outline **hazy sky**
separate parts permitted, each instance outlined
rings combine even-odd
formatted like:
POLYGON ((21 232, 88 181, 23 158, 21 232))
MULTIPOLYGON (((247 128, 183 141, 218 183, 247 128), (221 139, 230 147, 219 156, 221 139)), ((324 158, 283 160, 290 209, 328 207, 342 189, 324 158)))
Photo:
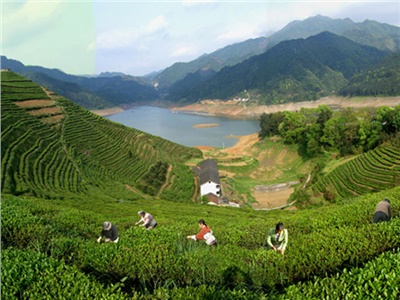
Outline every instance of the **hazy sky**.
POLYGON ((139 76, 171 66, 175 62, 188 62, 205 53, 211 53, 225 46, 252 38, 267 36, 281 29, 291 21, 300 20, 319 14, 335 19, 349 18, 355 22, 361 22, 368 19, 400 27, 400 0, 384 1, 219 1, 143 1, 127 0, 123 1, 101 0, 82 1, 74 0, 1 0, 1 54, 20 61, 26 65, 38 65, 48 68, 56 68, 70 74, 98 74, 105 71, 118 72, 139 76))

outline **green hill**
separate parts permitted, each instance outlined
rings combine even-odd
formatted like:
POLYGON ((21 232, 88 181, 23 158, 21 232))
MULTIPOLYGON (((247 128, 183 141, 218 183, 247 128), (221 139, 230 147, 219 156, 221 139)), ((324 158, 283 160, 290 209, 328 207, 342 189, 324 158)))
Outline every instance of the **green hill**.
MULTIPOLYGON (((397 52, 400 48, 400 32, 398 27, 370 20, 366 20, 361 23, 356 23, 348 18, 344 19, 332 19, 325 16, 317 15, 301 21, 292 21, 283 28, 269 36, 252 39, 226 46, 211 53, 203 55, 192 61, 184 63, 176 63, 162 71, 152 79, 158 86, 159 90, 164 90, 172 85, 179 85, 179 81, 192 73, 196 73, 201 70, 207 70, 217 72, 221 70, 225 67, 233 66, 240 63, 253 56, 261 54, 267 51, 281 42, 297 39, 303 39, 328 31, 334 34, 345 37, 359 44, 373 47, 384 51, 397 52)), ((197 83, 193 82, 192 88, 196 87, 197 83)))
POLYGON ((203 156, 199 150, 181 146, 158 137, 118 124, 97 116, 68 100, 50 92, 46 92, 37 84, 14 73, 5 71, 2 75, 1 127, 2 183, 2 192, 17 194, 30 194, 46 198, 65 198, 74 197, 78 194, 89 195, 106 195, 113 198, 132 199, 158 195, 164 198, 179 201, 191 201, 197 190, 193 180, 194 174, 184 163, 189 159, 203 156))
POLYGON ((334 94, 343 87, 347 85, 349 79, 354 75, 368 69, 382 60, 388 53, 371 47, 358 44, 348 39, 329 32, 324 32, 317 35, 304 39, 291 40, 282 42, 262 54, 254 56, 243 62, 230 67, 225 67, 210 79, 192 89, 175 89, 176 92, 169 95, 170 99, 179 99, 189 102, 194 102, 200 99, 231 99, 237 96, 250 98, 266 105, 294 102, 315 100, 325 96, 334 94))

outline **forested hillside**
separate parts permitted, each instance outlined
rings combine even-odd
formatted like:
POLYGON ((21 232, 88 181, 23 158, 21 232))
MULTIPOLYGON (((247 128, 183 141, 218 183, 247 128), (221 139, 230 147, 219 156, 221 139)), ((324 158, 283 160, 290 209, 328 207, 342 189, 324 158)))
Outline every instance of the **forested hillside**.
MULTIPOLYGON (((269 36, 261 37, 226 46, 211 53, 203 55, 195 60, 185 63, 176 63, 161 72, 153 80, 164 92, 168 87, 176 84, 190 74, 205 70, 217 72, 226 67, 238 64, 253 56, 261 54, 267 51, 281 42, 300 38, 304 39, 322 32, 327 31, 337 35, 345 37, 357 43, 373 47, 385 51, 397 52, 400 48, 400 29, 392 25, 384 24, 369 20, 359 23, 354 22, 348 18, 344 19, 332 19, 325 16, 317 15, 301 21, 292 21, 283 28, 269 36)), ((193 82, 192 89, 197 85, 193 82)))
POLYGON ((193 102, 199 99, 231 99, 236 96, 254 99, 260 104, 274 104, 303 101, 314 100, 327 95, 333 94, 346 85, 352 76, 365 70, 380 62, 388 53, 367 46, 363 46, 345 38, 326 32, 310 37, 311 38, 286 41, 281 43, 261 55, 255 56, 243 62, 232 67, 226 67, 209 80, 191 90, 182 91, 170 95, 171 98, 193 102))
POLYGON ((80 76, 69 75, 59 70, 36 66, 26 66, 22 63, 2 56, 2 67, 7 68, 40 84, 88 109, 94 110, 118 106, 125 108, 134 105, 178 105, 190 103, 205 99, 231 99, 235 97, 248 98, 259 104, 274 104, 295 101, 312 101, 328 95, 337 95, 339 90, 345 95, 357 96, 364 95, 398 95, 398 89, 387 90, 388 82, 397 82, 396 71, 363 74, 364 70, 370 71, 374 64, 380 62, 378 57, 372 57, 368 47, 379 50, 386 55, 398 52, 400 48, 400 31, 398 27, 369 20, 357 24, 349 19, 333 19, 319 15, 301 21, 294 21, 270 36, 251 39, 221 48, 209 54, 205 54, 189 62, 177 62, 163 70, 159 70, 143 77, 127 75, 117 72, 106 72, 100 75, 80 76), (329 41, 315 37, 324 32, 329 32, 342 38, 329 41), (313 41, 305 48, 295 39, 313 41), (355 44, 351 45, 343 40, 349 40, 355 44), (318 38, 323 44, 317 44, 318 38), (376 77, 378 82, 371 82, 376 77), (352 75, 357 75, 353 80, 352 75))
POLYGON ((321 203, 321 199, 331 202, 347 199, 392 188, 400 185, 400 106, 359 109, 360 110, 346 109, 335 111, 327 106, 322 105, 315 109, 302 109, 296 112, 281 112, 261 115, 261 125, 260 137, 265 138, 279 135, 285 143, 296 145, 304 159, 311 158, 316 162, 316 166, 310 174, 310 180, 306 185, 298 188, 290 197, 292 201, 296 201, 298 207, 306 206, 312 203, 321 203))
POLYGON ((150 196, 156 196, 176 201, 192 201, 196 195, 197 188, 194 182, 194 174, 184 163, 192 157, 202 158, 200 150, 185 147, 125 126, 118 124, 97 116, 68 100, 44 89, 35 83, 9 71, 2 71, 1 102, 2 133, 1 137, 2 175, 1 190, 5 193, 34 195, 46 198, 61 199, 102 196, 106 195, 112 199, 135 199, 150 196))
POLYGON ((370 69, 354 76, 350 81, 348 85, 340 90, 339 94, 346 96, 393 96, 400 95, 400 53, 396 53, 389 56, 377 65, 370 69))

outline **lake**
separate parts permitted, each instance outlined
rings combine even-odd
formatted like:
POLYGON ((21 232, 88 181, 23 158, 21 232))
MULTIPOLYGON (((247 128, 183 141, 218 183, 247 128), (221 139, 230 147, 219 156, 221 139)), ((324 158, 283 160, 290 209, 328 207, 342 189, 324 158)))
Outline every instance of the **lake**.
POLYGON ((237 143, 238 139, 234 137, 255 133, 260 131, 260 127, 259 120, 248 120, 235 119, 205 115, 177 112, 164 108, 148 106, 141 106, 126 110, 123 112, 104 117, 108 119, 122 124, 128 127, 134 128, 166 139, 182 145, 191 147, 196 146, 209 146, 219 148, 231 147, 237 143), (214 127, 206 127, 196 128, 195 126, 200 124, 209 124, 214 127))

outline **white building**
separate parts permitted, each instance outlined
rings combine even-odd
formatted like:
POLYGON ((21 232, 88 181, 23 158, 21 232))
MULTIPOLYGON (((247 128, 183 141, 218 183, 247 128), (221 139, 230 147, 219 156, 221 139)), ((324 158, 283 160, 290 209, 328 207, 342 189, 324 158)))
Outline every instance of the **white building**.
POLYGON ((218 200, 221 195, 221 186, 220 181, 217 164, 213 159, 207 159, 198 164, 199 169, 198 173, 200 181, 200 192, 201 196, 206 196, 213 202, 218 203, 218 200))

